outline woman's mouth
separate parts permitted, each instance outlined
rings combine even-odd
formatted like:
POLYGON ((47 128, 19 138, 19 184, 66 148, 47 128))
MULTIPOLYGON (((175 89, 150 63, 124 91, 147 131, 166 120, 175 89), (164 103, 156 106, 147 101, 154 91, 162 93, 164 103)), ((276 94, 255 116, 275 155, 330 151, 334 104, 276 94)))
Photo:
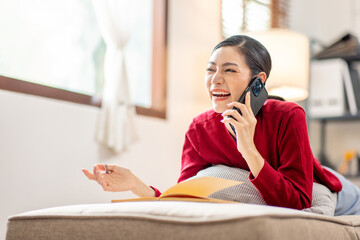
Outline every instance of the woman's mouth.
POLYGON ((229 98, 231 94, 230 93, 230 92, 223 90, 218 89, 220 90, 214 90, 210 93, 212 93, 212 99, 215 101, 223 101, 229 98))

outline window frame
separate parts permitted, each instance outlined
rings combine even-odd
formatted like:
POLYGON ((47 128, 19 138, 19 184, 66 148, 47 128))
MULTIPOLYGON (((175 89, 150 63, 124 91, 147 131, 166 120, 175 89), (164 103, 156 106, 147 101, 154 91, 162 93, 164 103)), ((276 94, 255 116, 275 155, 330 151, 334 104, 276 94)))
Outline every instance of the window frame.
MULTIPOLYGON (((167 59, 167 22, 168 0, 154 0, 153 27, 153 39, 152 62, 152 87, 151 92, 152 98, 151 103, 151 107, 148 108, 140 106, 135 106, 136 112, 139 115, 166 119, 166 79, 167 69, 166 65, 167 59)), ((27 94, 54 99, 93 106, 97 107, 101 107, 102 101, 100 97, 74 92, 62 89, 25 81, 0 75, 0 89, 15 92, 27 94)))
MULTIPOLYGON (((289 4, 289 0, 271 0, 269 5, 265 4, 262 3, 257 0, 251 0, 259 4, 267 7, 270 11, 270 28, 287 28, 288 26, 288 9, 283 10, 284 4, 287 8, 289 4)), ((249 31, 249 29, 247 29, 246 18, 246 5, 248 4, 248 0, 242 0, 242 8, 243 14, 241 31, 249 31)), ((227 37, 223 29, 223 18, 221 13, 221 32, 223 37, 225 38, 227 37)), ((222 2, 221 0, 220 6, 222 9, 222 2)))

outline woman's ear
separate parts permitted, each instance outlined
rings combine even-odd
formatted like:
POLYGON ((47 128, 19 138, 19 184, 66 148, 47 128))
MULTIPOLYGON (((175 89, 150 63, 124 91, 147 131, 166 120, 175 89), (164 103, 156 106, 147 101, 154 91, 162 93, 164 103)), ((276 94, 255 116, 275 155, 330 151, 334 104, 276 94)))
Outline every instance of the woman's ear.
POLYGON ((261 72, 256 76, 260 78, 263 84, 265 84, 265 82, 267 78, 267 76, 265 72, 261 72))

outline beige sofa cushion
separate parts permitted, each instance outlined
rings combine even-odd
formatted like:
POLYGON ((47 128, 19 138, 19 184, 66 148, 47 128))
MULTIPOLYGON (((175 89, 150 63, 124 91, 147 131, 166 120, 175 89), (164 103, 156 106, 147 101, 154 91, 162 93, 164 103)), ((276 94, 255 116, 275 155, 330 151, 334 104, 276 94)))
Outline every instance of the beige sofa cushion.
POLYGON ((47 239, 61 240, 74 239, 125 239, 129 240, 136 239, 172 239, 176 240, 185 239, 202 239, 213 240, 225 239, 229 240, 256 239, 311 239, 317 240, 326 239, 357 239, 360 234, 360 216, 353 216, 331 217, 289 209, 260 205, 236 203, 215 203, 156 201, 152 202, 130 202, 68 206, 44 209, 24 213, 9 218, 7 240, 24 239, 34 239, 38 240, 47 239))

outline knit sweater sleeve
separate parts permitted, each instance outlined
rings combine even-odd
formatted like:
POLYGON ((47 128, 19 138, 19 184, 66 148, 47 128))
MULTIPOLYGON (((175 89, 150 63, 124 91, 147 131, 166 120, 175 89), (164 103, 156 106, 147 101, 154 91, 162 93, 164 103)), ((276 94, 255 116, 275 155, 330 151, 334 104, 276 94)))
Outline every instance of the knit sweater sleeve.
POLYGON ((313 175, 313 155, 311 150, 307 131, 305 113, 301 108, 291 109, 279 126, 279 137, 277 142, 279 154, 278 166, 276 171, 268 162, 265 158, 265 163, 262 169, 256 178, 250 173, 249 177, 250 180, 260 192, 266 202, 270 205, 300 209, 311 207, 312 197, 313 175))

